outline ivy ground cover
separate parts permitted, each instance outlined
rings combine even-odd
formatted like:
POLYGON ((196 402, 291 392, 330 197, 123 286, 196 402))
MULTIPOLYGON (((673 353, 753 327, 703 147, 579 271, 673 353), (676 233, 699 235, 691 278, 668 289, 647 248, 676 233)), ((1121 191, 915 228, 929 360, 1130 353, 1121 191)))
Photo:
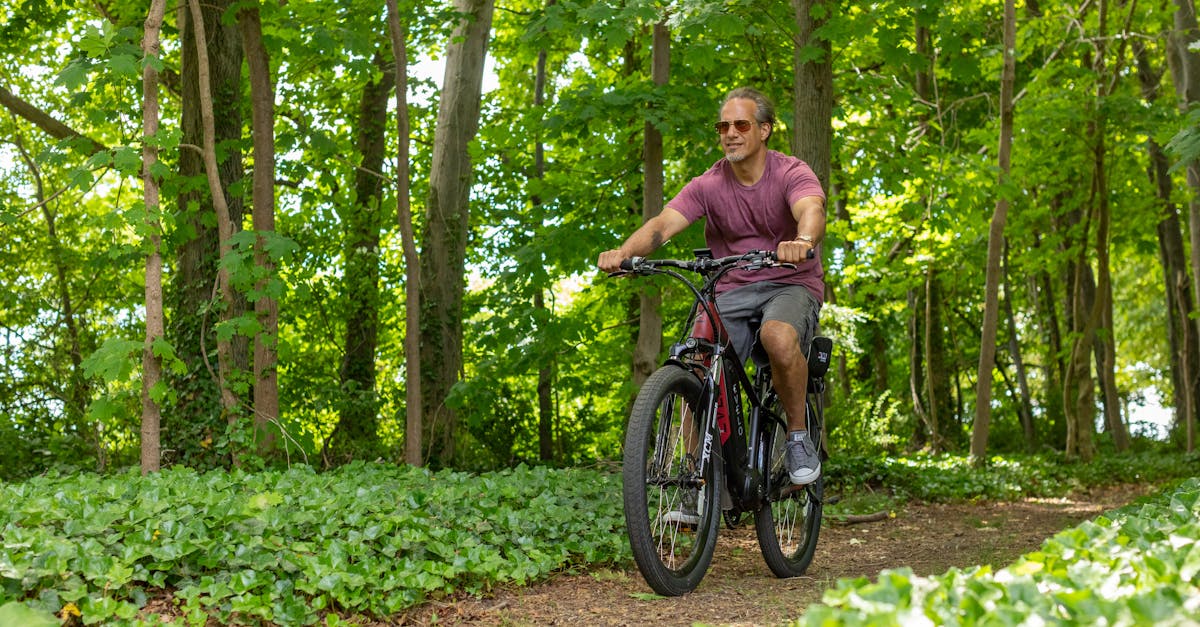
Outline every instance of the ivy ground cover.
POLYGON ((221 624, 309 624, 347 614, 390 616, 429 598, 456 591, 479 592, 504 582, 522 583, 580 563, 604 564, 628 559, 618 483, 609 474, 588 470, 517 469, 480 475, 358 463, 321 474, 305 467, 276 472, 196 472, 179 467, 145 477, 132 472, 116 476, 81 475, 64 478, 41 478, 0 487, 0 624, 57 625, 60 617, 74 615, 85 624, 162 624, 159 617, 145 615, 146 602, 170 591, 178 606, 171 609, 175 624, 201 625, 213 618, 221 624))
POLYGON ((875 582, 864 578, 842 581, 824 596, 825 605, 810 608, 798 623, 807 627, 851 625, 1199 625, 1200 617, 1200 478, 1193 478, 1140 504, 1128 506, 1063 532, 1047 540, 1039 551, 1027 554, 1009 567, 993 572, 989 567, 953 569, 938 577, 917 577, 908 569, 884 570, 875 582))

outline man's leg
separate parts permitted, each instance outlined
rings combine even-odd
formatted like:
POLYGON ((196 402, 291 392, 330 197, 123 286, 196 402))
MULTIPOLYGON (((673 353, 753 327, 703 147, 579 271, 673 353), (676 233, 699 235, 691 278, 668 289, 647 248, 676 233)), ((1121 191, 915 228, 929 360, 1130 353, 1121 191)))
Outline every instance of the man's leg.
POLYGON ((759 334, 759 340, 768 355, 772 370, 773 383, 787 414, 789 431, 806 430, 807 424, 805 407, 808 373, 808 363, 800 348, 799 335, 792 325, 776 320, 763 321, 759 334))
POLYGON ((772 367, 773 383, 788 418, 785 461, 792 483, 799 485, 810 484, 820 476, 821 466, 817 447, 809 437, 806 410, 806 398, 809 368, 804 352, 815 330, 820 304, 803 286, 791 286, 776 293, 763 308, 763 324, 759 331, 759 342, 766 351, 772 367))

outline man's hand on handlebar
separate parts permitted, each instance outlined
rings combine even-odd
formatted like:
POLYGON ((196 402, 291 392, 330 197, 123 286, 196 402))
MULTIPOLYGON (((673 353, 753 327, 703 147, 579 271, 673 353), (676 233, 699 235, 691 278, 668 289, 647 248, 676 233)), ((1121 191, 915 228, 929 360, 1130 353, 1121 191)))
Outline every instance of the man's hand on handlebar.
POLYGON ((813 243, 801 240, 790 240, 779 243, 776 253, 779 262, 797 264, 804 262, 815 257, 815 247, 813 243))
POLYGON ((597 262, 597 267, 601 270, 610 274, 621 270, 620 263, 631 256, 618 249, 601 252, 597 262))

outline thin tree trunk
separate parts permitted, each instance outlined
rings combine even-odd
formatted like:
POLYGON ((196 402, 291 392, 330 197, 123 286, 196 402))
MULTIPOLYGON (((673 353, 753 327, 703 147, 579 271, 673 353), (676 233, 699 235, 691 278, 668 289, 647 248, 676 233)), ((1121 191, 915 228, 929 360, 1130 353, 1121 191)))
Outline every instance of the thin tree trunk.
POLYGON ((258 452, 265 455, 274 448, 274 425, 278 425, 279 411, 279 398, 277 365, 278 303, 268 294, 267 285, 275 275, 274 263, 267 251, 267 239, 275 235, 275 205, 274 188, 275 166, 274 131, 274 89, 270 73, 269 56, 263 43, 260 13, 256 6, 249 6, 238 15, 241 28, 250 84, 253 138, 252 221, 256 232, 255 263, 265 276, 257 285, 258 297, 254 304, 261 330, 256 334, 253 358, 254 390, 254 423, 258 452))
POLYGON ((405 338, 406 396, 405 462, 418 467, 423 464, 422 445, 422 399, 420 345, 420 262, 416 247, 410 200, 410 184, 409 143, 410 129, 407 99, 407 63, 406 32, 400 20, 397 0, 387 0, 389 33, 396 67, 395 96, 397 115, 398 149, 396 187, 397 222, 401 235, 405 264, 405 293, 406 315, 405 338))
POLYGON ((1012 101, 1015 76, 1015 15, 1014 0, 1004 0, 1004 56, 1000 96, 1001 128, 998 154, 999 178, 998 197, 989 232, 984 314, 979 364, 976 385, 975 421, 972 429, 971 456, 980 463, 985 457, 990 424, 992 391, 992 371, 994 366, 999 307, 999 289, 1001 269, 1000 259, 1003 248, 1004 232, 1009 204, 1003 188, 1009 174, 1013 125, 1012 101))
POLYGON ((921 339, 926 336, 921 322, 926 318, 917 312, 925 312, 923 303, 924 293, 919 297, 916 289, 910 289, 907 294, 908 312, 907 322, 909 375, 909 390, 917 423, 915 428, 913 446, 918 447, 925 447, 936 451, 936 444, 940 439, 935 418, 928 409, 929 404, 924 397, 928 392, 924 357, 925 344, 921 339))
MULTIPOLYGON (((538 371, 537 384, 539 459, 547 463, 555 458, 554 427, 553 380, 555 364, 552 358, 547 357, 538 371)), ((539 51, 535 69, 534 104, 540 115, 544 116, 547 52, 545 48, 539 51)), ((537 181, 544 181, 546 168, 544 144, 541 135, 541 126, 539 123, 536 133, 534 175, 537 181)), ((534 295, 534 308, 543 310, 546 308, 545 299, 542 288, 538 287, 534 295)), ((533 194, 532 204, 539 211, 535 212, 540 218, 540 209, 543 202, 539 194, 533 194)), ((549 0, 548 4, 553 4, 554 0, 549 0)))
MULTIPOLYGON (((204 44, 207 38, 199 0, 187 0, 197 41, 197 59, 203 139, 202 153, 209 190, 213 201, 218 229, 220 258, 224 259, 232 250, 233 227, 218 170, 215 143, 215 123, 207 49, 204 44)), ((232 341, 219 335, 217 342, 218 364, 218 380, 222 410, 230 424, 235 424, 238 413, 239 400, 233 391, 231 378, 235 369, 233 345, 232 341)), ((217 292, 222 302, 221 321, 229 320, 234 309, 234 295, 228 269, 221 263, 217 271, 217 292)))
MULTIPOLYGON (((160 436, 161 414, 155 395, 162 378, 162 359, 154 352, 155 344, 163 340, 165 330, 162 285, 161 225, 157 217, 159 212, 159 187, 152 170, 157 161, 158 150, 155 142, 149 140, 157 135, 159 127, 158 75, 154 63, 146 62, 143 66, 143 121, 142 176, 144 189, 143 196, 149 231, 150 251, 146 258, 145 275, 146 337, 142 353, 143 376, 140 460, 142 475, 160 470, 160 436)), ((165 0, 153 0, 144 25, 142 51, 147 62, 157 57, 160 49, 159 38, 165 12, 165 0)))
MULTIPOLYGON (((1174 29, 1168 39, 1168 61, 1181 110, 1186 111, 1192 106, 1200 102, 1200 50, 1195 49, 1196 42, 1200 42, 1200 29, 1193 0, 1175 0, 1174 29)), ((1186 166, 1188 184, 1192 192, 1189 202, 1189 217, 1190 255, 1192 275, 1193 302, 1200 305, 1200 159, 1186 166)), ((1196 449, 1196 428, 1199 417, 1193 414, 1184 416, 1186 447, 1188 453, 1196 449)))
POLYGON ((926 274, 924 308, 925 321, 924 330, 924 349, 926 365, 927 407, 928 420, 931 427, 929 448, 936 453, 945 449, 945 427, 956 413, 953 409, 953 399, 950 388, 950 369, 947 365, 945 333, 942 313, 944 300, 940 288, 939 271, 931 264, 926 274))
POLYGON ((1113 439, 1116 451, 1123 452, 1130 447, 1129 434, 1121 409, 1121 399, 1116 385, 1115 370, 1115 343, 1112 308, 1113 304, 1112 286, 1110 279, 1108 293, 1104 298, 1101 326, 1108 332, 1099 334, 1095 351, 1096 364, 1104 399, 1104 410, 1106 430, 1113 439))
POLYGON ((368 82, 363 88, 357 123, 357 147, 360 157, 360 166, 354 170, 355 203, 345 213, 344 281, 347 304, 343 358, 339 373, 344 398, 338 422, 329 441, 328 449, 336 453, 335 463, 357 458, 372 458, 378 455, 378 402, 376 370, 380 303, 380 239, 384 222, 382 207, 383 180, 375 173, 382 170, 386 148, 387 105, 390 94, 394 93, 395 80, 378 52, 373 62, 382 71, 378 82, 368 82))
POLYGON ((1009 281, 1008 262, 1008 247, 1006 242, 1004 259, 1005 267, 1003 274, 1005 293, 1004 303, 1006 320, 1009 330, 1008 348, 1013 360, 1014 368, 1016 372, 1019 393, 1018 406, 1018 411, 1024 435, 1026 451, 1032 453, 1036 446, 1036 436, 1033 422, 1031 394, 1026 370, 1020 344, 1012 303, 1012 292, 1009 281))
POLYGON ((428 424, 431 459, 445 465, 454 461, 457 414, 444 403, 451 388, 460 378, 462 363, 462 301, 465 279, 465 253, 469 230, 469 201, 472 173, 468 147, 478 130, 484 64, 494 8, 493 0, 454 0, 454 11, 464 18, 455 29, 447 46, 445 79, 442 88, 430 174, 429 200, 426 206, 426 225, 421 257, 421 298, 424 314, 421 319, 421 370, 423 397, 423 414, 428 424))
MULTIPOLYGON (((649 282, 644 282, 639 287, 639 329, 633 357, 633 381, 635 388, 640 388, 642 384, 658 366, 658 358, 662 345, 661 295, 657 287, 649 282)), ((660 214, 664 204, 664 182, 663 141, 661 133, 647 116, 643 126, 643 161, 644 177, 642 211, 643 223, 660 214)), ((653 26, 651 71, 652 79, 656 86, 663 87, 668 83, 670 66, 670 34, 664 21, 653 26)))

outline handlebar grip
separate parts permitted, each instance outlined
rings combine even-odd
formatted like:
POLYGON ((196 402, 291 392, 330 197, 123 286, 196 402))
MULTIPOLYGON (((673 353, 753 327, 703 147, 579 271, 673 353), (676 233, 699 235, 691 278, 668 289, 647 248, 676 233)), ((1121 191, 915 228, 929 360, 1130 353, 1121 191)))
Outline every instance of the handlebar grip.
POLYGON ((623 259, 620 263, 619 268, 624 271, 633 271, 633 259, 623 259))
POLYGON ((816 255, 815 250, 815 248, 809 248, 806 255, 807 259, 814 259, 816 255))

